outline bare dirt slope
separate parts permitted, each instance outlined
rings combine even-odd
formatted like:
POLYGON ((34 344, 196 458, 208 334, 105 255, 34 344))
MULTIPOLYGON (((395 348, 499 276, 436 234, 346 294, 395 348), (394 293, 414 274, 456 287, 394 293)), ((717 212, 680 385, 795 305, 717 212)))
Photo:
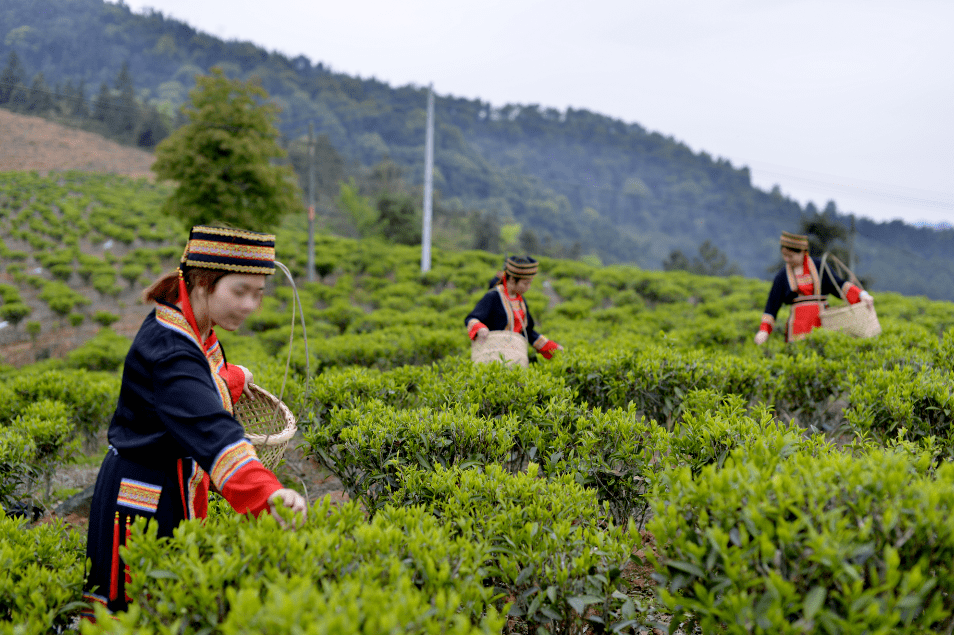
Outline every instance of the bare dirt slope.
POLYGON ((0 109, 0 172, 34 170, 44 174, 53 171, 75 170, 153 178, 150 168, 155 157, 149 152, 121 145, 96 134, 66 127, 38 117, 23 115, 0 109))
MULTIPOLYGON (((124 175, 136 178, 155 178, 150 169, 155 157, 149 152, 119 144, 100 135, 68 127, 37 117, 19 114, 0 108, 0 172, 34 170, 42 174, 71 170, 124 175)), ((36 361, 37 357, 49 356, 60 357, 94 335, 99 328, 90 320, 77 327, 72 327, 52 314, 40 303, 30 303, 37 305, 30 319, 41 321, 43 328, 37 341, 30 341, 23 329, 3 329, 0 333, 0 362, 19 367, 36 361)), ((138 303, 138 293, 130 290, 117 299, 100 297, 89 289, 85 289, 93 301, 92 311, 101 309, 120 315, 120 320, 112 329, 131 338, 149 309, 138 303)), ((9 282, 4 274, 0 272, 0 282, 9 282)), ((29 245, 12 245, 29 251, 29 245)))

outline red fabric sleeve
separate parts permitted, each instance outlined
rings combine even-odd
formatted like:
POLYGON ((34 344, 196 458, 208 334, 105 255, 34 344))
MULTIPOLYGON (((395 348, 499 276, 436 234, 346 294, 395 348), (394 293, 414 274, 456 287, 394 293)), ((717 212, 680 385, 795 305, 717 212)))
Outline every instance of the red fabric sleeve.
POLYGON ((220 491, 237 513, 250 513, 256 517, 264 511, 269 510, 268 499, 276 491, 283 488, 281 484, 272 472, 266 469, 258 460, 247 464, 238 470, 228 481, 220 491))
POLYGON ((239 398, 242 396, 245 382, 245 376, 244 372, 239 366, 225 363, 219 373, 219 374, 227 383, 233 404, 238 402, 239 398))
POLYGON ((209 475, 213 484, 238 513, 250 513, 256 516, 268 509, 268 498, 282 487, 276 476, 262 465, 251 443, 244 438, 223 448, 216 457, 209 475))
POLYGON ((848 290, 846 294, 846 299, 849 304, 857 304, 860 300, 860 294, 862 290, 858 286, 852 285, 848 290))
POLYGON ((551 359, 552 357, 553 351, 557 350, 558 344, 552 340, 548 340, 544 345, 540 347, 539 351, 545 359, 551 359))
POLYGON ((468 330, 468 335, 471 340, 474 340, 476 336, 478 330, 487 328, 482 322, 478 321, 474 321, 471 325, 468 330))
POLYGON ((772 333, 773 329, 773 325, 769 323, 763 321, 760 325, 759 331, 764 331, 770 334, 772 333))

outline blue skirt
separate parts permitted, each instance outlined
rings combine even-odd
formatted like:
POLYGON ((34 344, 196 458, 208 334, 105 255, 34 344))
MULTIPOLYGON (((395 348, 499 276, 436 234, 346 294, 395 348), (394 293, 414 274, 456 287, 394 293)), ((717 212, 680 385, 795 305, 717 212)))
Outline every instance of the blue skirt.
MULTIPOLYGON (((195 517, 197 507, 204 518, 208 500, 208 490, 200 486, 204 474, 191 458, 172 459, 146 464, 123 457, 111 445, 97 477, 90 513, 86 556, 91 563, 84 588, 84 600, 91 604, 101 604, 112 612, 126 610, 130 599, 126 594, 125 584, 128 579, 128 570, 119 555, 119 547, 125 544, 130 525, 136 517, 146 517, 149 523, 157 523, 157 536, 170 537, 177 525, 185 519, 195 517), (194 500, 204 495, 205 501, 194 500)), ((88 620, 93 616, 91 610, 83 614, 88 620)))

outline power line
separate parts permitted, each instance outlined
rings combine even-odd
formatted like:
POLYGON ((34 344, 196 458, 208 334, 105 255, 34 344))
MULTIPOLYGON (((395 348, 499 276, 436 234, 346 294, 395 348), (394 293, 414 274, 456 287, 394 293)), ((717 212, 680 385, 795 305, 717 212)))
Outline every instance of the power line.
POLYGON ((816 186, 830 188, 847 193, 856 194, 888 200, 894 202, 942 210, 954 211, 954 193, 937 192, 883 183, 866 182, 860 179, 839 176, 764 163, 756 161, 754 169, 761 173, 775 176, 816 186))

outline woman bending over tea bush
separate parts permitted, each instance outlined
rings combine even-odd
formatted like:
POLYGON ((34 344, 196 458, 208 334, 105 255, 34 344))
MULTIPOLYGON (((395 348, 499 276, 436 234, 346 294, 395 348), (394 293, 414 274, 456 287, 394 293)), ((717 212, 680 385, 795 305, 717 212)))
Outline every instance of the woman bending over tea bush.
MULTIPOLYGON (((112 611, 126 610, 129 599, 124 593, 128 574, 118 552, 135 517, 142 516, 157 524, 158 537, 171 536, 176 526, 183 520, 206 517, 210 487, 221 494, 237 512, 257 515, 267 510, 281 519, 276 508, 282 506, 306 514, 306 501, 299 493, 283 487, 274 474, 262 465, 233 412, 234 403, 247 391, 252 375, 245 367, 229 364, 212 327, 235 331, 261 302, 266 276, 274 272, 274 236, 229 228, 195 226, 192 231, 178 271, 162 276, 144 294, 144 299, 157 305, 144 321, 126 357, 118 403, 108 431, 109 448, 98 475, 90 513, 87 553, 92 565, 85 586, 84 600, 112 611)), ((94 619, 90 611, 84 617, 94 619)))
POLYGON ((873 297, 866 291, 834 275, 829 269, 819 272, 821 261, 808 255, 809 244, 807 236, 783 232, 780 239, 780 249, 785 265, 775 276, 765 307, 760 327, 753 341, 759 345, 765 343, 773 330, 778 312, 783 304, 792 305, 785 331, 786 342, 805 338, 813 329, 821 326, 820 311, 827 303, 827 294, 838 294, 840 289, 850 304, 861 302, 873 308, 873 297))
POLYGON ((538 261, 528 256, 522 257, 510 256, 505 263, 505 270, 499 273, 491 280, 490 289, 464 319, 471 341, 482 341, 487 338, 490 331, 509 331, 522 334, 533 348, 547 359, 551 358, 554 351, 564 349, 558 344, 534 331, 534 322, 523 296, 529 289, 538 270, 538 261))

